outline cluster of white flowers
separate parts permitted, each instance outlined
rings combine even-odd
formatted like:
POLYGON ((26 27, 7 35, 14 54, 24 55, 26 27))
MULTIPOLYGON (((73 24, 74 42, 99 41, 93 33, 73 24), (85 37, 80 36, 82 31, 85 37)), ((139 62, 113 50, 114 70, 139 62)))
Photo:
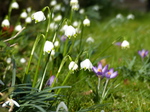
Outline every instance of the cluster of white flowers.
MULTIPOLYGON (((85 70, 88 69, 89 71, 92 70, 93 65, 92 64, 90 60, 88 59, 86 59, 80 63, 80 68, 85 70)), ((68 68, 70 68, 68 69, 73 71, 78 69, 78 66, 76 62, 72 61, 71 61, 68 68)))
POLYGON ((70 6, 71 6, 73 10, 78 10, 79 8, 78 0, 71 0, 70 2, 70 6))

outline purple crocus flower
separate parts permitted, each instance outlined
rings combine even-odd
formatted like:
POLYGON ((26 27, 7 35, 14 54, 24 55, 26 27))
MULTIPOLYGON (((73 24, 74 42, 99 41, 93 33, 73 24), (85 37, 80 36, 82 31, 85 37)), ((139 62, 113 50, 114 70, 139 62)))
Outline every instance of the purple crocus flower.
POLYGON ((101 62, 100 64, 99 62, 98 67, 92 67, 92 69, 96 74, 99 78, 103 78, 105 75, 105 74, 108 70, 108 65, 107 65, 104 67, 103 68, 101 62))
POLYGON ((55 77, 53 74, 47 81, 46 84, 46 86, 51 86, 54 81, 55 77))
POLYGON ((118 75, 118 72, 116 70, 115 73, 113 68, 112 68, 106 72, 105 77, 109 79, 114 78, 118 75))
POLYGON ((144 49, 140 51, 138 51, 138 53, 141 57, 142 58, 146 57, 148 55, 149 51, 144 49))

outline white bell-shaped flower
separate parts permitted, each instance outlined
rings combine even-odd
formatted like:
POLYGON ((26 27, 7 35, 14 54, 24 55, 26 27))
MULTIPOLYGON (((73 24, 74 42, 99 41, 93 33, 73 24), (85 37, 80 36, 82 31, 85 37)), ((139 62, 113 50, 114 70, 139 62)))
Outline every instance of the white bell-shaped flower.
POLYGON ((92 37, 88 37, 86 41, 88 43, 93 43, 94 41, 94 39, 92 37))
POLYGON ((126 40, 125 40, 121 43, 121 47, 124 48, 129 48, 130 46, 129 42, 126 40))
POLYGON ((28 24, 32 22, 32 21, 31 17, 27 17, 25 20, 26 23, 28 24))
POLYGON ((91 70, 93 66, 90 60, 88 59, 86 59, 80 63, 81 70, 82 69, 86 69, 91 70))
POLYGON ((85 20, 84 18, 83 25, 86 26, 90 26, 90 21, 87 17, 85 20))
POLYGON ((46 41, 44 47, 44 52, 47 52, 48 54, 53 50, 54 46, 52 42, 48 41, 46 41))
POLYGON ((42 11, 38 11, 38 12, 33 13, 31 17, 33 17, 31 18, 35 20, 35 23, 40 22, 46 20, 46 18, 43 12, 42 11))
POLYGON ((70 3, 71 7, 73 5, 77 5, 78 4, 78 0, 71 0, 70 3))
POLYGON ((17 2, 13 2, 11 5, 11 8, 14 9, 18 9, 19 8, 19 4, 17 2))
POLYGON ((25 19, 27 16, 27 12, 25 11, 23 11, 20 16, 20 17, 25 19))
POLYGON ((70 38, 71 36, 75 36, 76 32, 76 29, 72 26, 71 25, 67 27, 66 26, 65 35, 70 38))
POLYGON ((15 31, 19 32, 20 31, 22 30, 22 26, 20 24, 15 27, 15 31))
POLYGON ((2 27, 9 27, 10 25, 10 23, 8 19, 7 18, 3 20, 1 24, 2 27))
POLYGON ((74 61, 71 61, 69 65, 69 70, 74 70, 72 71, 77 70, 78 66, 74 61))
POLYGON ((15 100, 11 99, 10 99, 1 105, 3 106, 1 107, 6 107, 8 104, 10 106, 14 104, 15 106, 20 107, 20 106, 15 100))

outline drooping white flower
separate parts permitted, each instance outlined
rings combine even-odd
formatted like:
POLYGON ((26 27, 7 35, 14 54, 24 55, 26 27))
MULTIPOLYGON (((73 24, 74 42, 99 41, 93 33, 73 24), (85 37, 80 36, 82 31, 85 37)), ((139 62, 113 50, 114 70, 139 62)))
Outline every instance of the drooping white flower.
POLYGON ((17 2, 13 2, 11 5, 11 8, 14 9, 18 9, 19 8, 19 4, 17 2))
POLYGON ((74 28, 75 26, 76 28, 79 24, 79 22, 75 21, 73 23, 74 28))
POLYGON ((11 63, 11 58, 7 58, 6 62, 9 64, 11 63))
POLYGON ((69 70, 74 70, 72 71, 77 70, 78 66, 74 61, 71 61, 69 65, 69 70))
POLYGON ((59 41, 55 41, 54 44, 55 47, 58 47, 59 45, 59 41))
POLYGON ((75 36, 76 32, 76 29, 72 26, 71 25, 67 27, 65 31, 65 35, 70 38, 71 36, 75 36))
POLYGON ((117 14, 116 17, 118 19, 123 19, 123 18, 122 14, 117 14))
POLYGON ((22 26, 20 24, 15 27, 15 31, 19 31, 18 32, 22 30, 22 26))
POLYGON ((29 24, 29 23, 33 22, 32 21, 31 17, 27 17, 25 20, 25 22, 29 24))
POLYGON ((21 58, 20 61, 20 63, 25 63, 26 61, 26 59, 25 58, 21 58))
POLYGON ((54 6, 53 10, 56 11, 60 11, 61 10, 61 6, 62 5, 58 4, 54 6))
POLYGON ((87 17, 85 20, 84 18, 83 25, 86 26, 90 26, 90 21, 87 17))
POLYGON ((9 27, 10 25, 10 23, 8 19, 6 18, 2 21, 1 26, 4 27, 9 27))
POLYGON ((86 41, 88 43, 93 43, 94 41, 94 39, 92 37, 88 37, 86 41))
POLYGON ((23 11, 20 16, 20 17, 25 19, 27 16, 27 15, 26 11, 23 11))
POLYGON ((85 10, 84 9, 80 9, 79 12, 80 14, 84 14, 85 10))
POLYGON ((64 102, 60 102, 58 106, 57 107, 56 112, 59 112, 59 109, 63 108, 65 111, 66 112, 68 112, 68 109, 64 102))
POLYGON ((70 3, 71 6, 76 5, 78 4, 78 0, 71 0, 70 3))
POLYGON ((35 23, 40 22, 46 20, 46 18, 43 12, 42 11, 38 11, 38 12, 33 13, 31 17, 31 18, 35 20, 35 23))
POLYGON ((130 46, 129 42, 126 40, 125 40, 121 43, 121 47, 124 48, 129 48, 130 46))
POLYGON ((62 17, 63 16, 59 15, 55 17, 54 20, 55 21, 57 22, 58 21, 62 20, 62 17))
POLYGON ((28 13, 32 12, 31 11, 31 7, 28 7, 27 10, 28 13))
POLYGON ((9 105, 10 106, 13 104, 18 107, 20 107, 20 106, 15 100, 11 99, 10 99, 1 105, 3 106, 1 107, 5 107, 9 105))
POLYGON ((134 19, 134 15, 133 14, 129 14, 127 17, 128 20, 132 19, 133 20, 134 19))
POLYGON ((79 8, 79 4, 75 4, 77 5, 72 5, 72 9, 75 11, 77 11, 79 8))
POLYGON ((52 42, 48 41, 46 41, 44 47, 44 52, 47 52, 48 54, 53 50, 54 46, 52 42))
POLYGON ((54 30, 57 29, 58 26, 59 25, 53 22, 51 22, 50 25, 50 29, 54 30))
POLYGON ((86 59, 80 63, 81 70, 82 69, 86 69, 91 70, 93 66, 90 60, 88 59, 86 59))
POLYGON ((56 0, 52 0, 50 3, 51 6, 55 6, 57 3, 57 1, 56 0))

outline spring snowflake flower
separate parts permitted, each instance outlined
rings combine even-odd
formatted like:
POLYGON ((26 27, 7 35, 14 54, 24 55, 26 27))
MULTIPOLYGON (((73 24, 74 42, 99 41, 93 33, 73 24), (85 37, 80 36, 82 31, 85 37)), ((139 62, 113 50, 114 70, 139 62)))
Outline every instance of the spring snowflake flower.
POLYGON ((58 21, 62 20, 62 17, 63 16, 59 15, 55 17, 54 20, 55 21, 57 22, 58 21))
POLYGON ((40 22, 46 20, 46 18, 43 12, 42 11, 38 11, 38 12, 33 13, 31 17, 31 18, 35 20, 35 23, 40 22))
POLYGON ((79 22, 75 21, 73 23, 74 28, 75 26, 76 28, 79 24, 79 22))
POLYGON ((47 52, 48 54, 53 50, 54 46, 52 42, 48 41, 46 41, 44 47, 44 52, 47 52))
POLYGON ((31 7, 28 7, 27 10, 28 13, 32 12, 31 11, 31 7))
POLYGON ((6 18, 2 21, 1 26, 4 27, 9 27, 10 25, 10 23, 8 19, 6 18))
POLYGON ((18 9, 19 8, 19 4, 17 2, 13 2, 11 5, 11 8, 14 9, 18 9))
POLYGON ((90 21, 87 17, 85 20, 84 18, 83 25, 86 26, 90 26, 90 21))
POLYGON ((27 17, 25 20, 26 23, 28 24, 32 22, 32 21, 31 17, 27 17))
POLYGON ((15 31, 19 31, 18 32, 22 30, 22 26, 21 25, 17 25, 15 28, 15 31))
POLYGON ((116 17, 118 19, 123 19, 123 18, 122 14, 117 14, 116 17))
POLYGON ((128 20, 132 19, 133 20, 134 19, 134 15, 133 14, 129 14, 127 17, 128 20))
POLYGON ((57 107, 56 112, 60 112, 58 111, 63 108, 64 112, 68 112, 68 109, 64 102, 60 102, 58 106, 57 107))
POLYGON ((50 3, 51 6, 55 6, 57 3, 57 1, 56 0, 52 0, 50 3))
POLYGON ((59 41, 55 41, 54 44, 55 47, 58 47, 59 45, 59 41))
POLYGON ((78 65, 73 61, 71 61, 69 65, 69 70, 73 70, 73 71, 78 69, 78 65))
POLYGON ((89 71, 92 70, 93 65, 92 64, 90 60, 88 59, 86 59, 80 63, 81 70, 82 69, 86 69, 84 70, 88 69, 89 71))
POLYGON ((1 105, 3 106, 1 107, 5 107, 9 105, 10 106, 13 104, 18 107, 20 107, 20 106, 15 100, 11 99, 10 99, 1 105))
POLYGON ((80 14, 84 14, 85 10, 84 9, 80 9, 79 12, 80 14))
POLYGON ((109 79, 114 78, 118 75, 118 72, 116 70, 115 73, 113 68, 110 69, 110 71, 109 69, 107 73, 106 71, 105 77, 109 79))
POLYGON ((20 16, 20 17, 25 19, 27 16, 27 15, 26 11, 23 11, 20 16))
POLYGON ((138 53, 141 57, 142 58, 146 57, 148 55, 149 51, 144 49, 140 51, 138 51, 138 53))
POLYGON ((96 75, 100 78, 102 78, 106 75, 105 74, 108 70, 108 65, 107 65, 104 67, 103 68, 101 62, 100 64, 99 62, 98 67, 93 67, 92 69, 96 75))
POLYGON ((71 26, 66 27, 65 34, 69 39, 71 36, 75 36, 76 34, 76 30, 73 26, 69 25, 71 26))
POLYGON ((9 64, 10 64, 12 60, 10 59, 12 58, 7 58, 6 62, 9 64))
POLYGON ((77 11, 79 8, 79 4, 75 4, 77 5, 72 5, 72 9, 75 11, 77 11))
POLYGON ((88 37, 86 41, 88 43, 94 43, 94 39, 92 37, 88 37))
POLYGON ((26 62, 26 59, 25 58, 21 58, 20 60, 20 64, 21 62, 22 64, 26 62))
POLYGON ((126 40, 125 40, 121 43, 121 47, 124 48, 129 48, 130 46, 129 42, 126 40))
POLYGON ((78 4, 78 0, 71 0, 70 3, 71 6, 76 5, 78 4))

